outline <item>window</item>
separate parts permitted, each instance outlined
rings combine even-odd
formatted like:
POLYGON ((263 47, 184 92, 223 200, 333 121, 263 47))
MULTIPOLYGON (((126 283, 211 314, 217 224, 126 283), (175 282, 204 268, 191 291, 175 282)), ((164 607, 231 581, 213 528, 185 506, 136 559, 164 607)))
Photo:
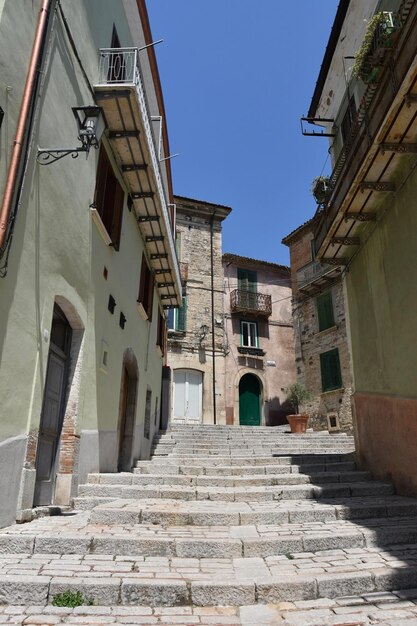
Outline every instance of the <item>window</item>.
POLYGON ((247 291, 255 293, 257 292, 257 273, 254 271, 243 269, 238 268, 237 272, 238 282, 238 289, 242 291, 247 291))
POLYGON ((173 308, 169 310, 168 315, 168 329, 179 332, 186 332, 187 303, 187 298, 183 296, 182 301, 182 308, 173 308))
POLYGON ((342 382, 340 366, 339 353, 338 349, 336 348, 320 355, 320 361, 322 385, 322 391, 324 392, 342 388, 342 382))
POLYGON ((124 198, 124 192, 114 173, 105 149, 103 145, 101 145, 98 164, 94 202, 98 213, 115 249, 119 250, 124 198))
POLYGON ((150 428, 151 412, 152 392, 148 387, 146 394, 145 418, 144 421, 144 437, 147 439, 151 438, 150 437, 150 428))
POLYGON ((331 291, 323 293, 316 297, 316 302, 318 318, 318 324, 319 332, 323 331, 334 326, 335 325, 332 295, 331 291))
POLYGON ((350 137, 353 124, 356 117, 356 106, 354 97, 352 96, 349 101, 347 109, 341 123, 341 130, 343 142, 344 144, 347 143, 350 137))
POLYGON ((317 240, 313 239, 310 241, 311 251, 311 261, 314 262, 316 258, 316 241, 317 240))
POLYGON ((257 323, 255 322, 241 321, 241 345, 244 347, 259 348, 258 341, 258 336, 257 323))
POLYGON ((158 324, 157 335, 157 345, 160 349, 163 355, 165 351, 165 319, 163 315, 159 312, 158 324))
POLYGON ((154 278, 148 266, 146 258, 144 254, 142 256, 141 272, 139 290, 138 303, 140 303, 149 321, 153 320, 152 319, 153 298, 154 288, 154 278))

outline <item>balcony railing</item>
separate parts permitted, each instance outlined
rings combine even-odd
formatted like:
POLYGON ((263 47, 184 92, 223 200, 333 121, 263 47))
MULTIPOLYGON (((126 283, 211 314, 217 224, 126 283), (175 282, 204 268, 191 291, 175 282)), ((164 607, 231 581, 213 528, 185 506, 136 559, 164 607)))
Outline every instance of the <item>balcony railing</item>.
POLYGON ((94 86, 96 99, 102 107, 108 124, 109 138, 114 144, 120 160, 120 164, 132 198, 138 219, 153 266, 161 278, 160 291, 166 307, 177 304, 181 301, 181 280, 173 236, 171 219, 168 203, 168 193, 161 169, 161 158, 158 141, 153 130, 151 113, 140 63, 140 51, 136 48, 106 48, 100 50, 98 74, 98 79, 94 86))
POLYGON ((300 290, 317 282, 322 282, 321 279, 332 280, 338 276, 341 270, 339 267, 325 263, 322 263, 318 261, 313 261, 297 271, 297 281, 298 289, 300 290))
POLYGON ((272 300, 270 295, 236 289, 231 292, 231 311, 235 313, 243 313, 252 315, 269 317, 272 313, 272 300))
POLYGON ((404 0, 401 4, 394 21, 396 33, 396 38, 394 46, 381 29, 377 29, 371 48, 371 54, 378 59, 380 71, 377 77, 368 83, 348 136, 334 166, 330 179, 330 185, 332 192, 325 206, 318 209, 319 218, 315 230, 316 247, 319 251, 331 227, 346 193, 354 179, 372 141, 377 133, 391 103, 395 96, 392 86, 392 80, 388 71, 394 50, 397 80, 399 85, 406 74, 414 57, 414 47, 405 45, 408 39, 412 40, 415 33, 415 24, 411 18, 415 18, 415 8, 411 3, 404 0))

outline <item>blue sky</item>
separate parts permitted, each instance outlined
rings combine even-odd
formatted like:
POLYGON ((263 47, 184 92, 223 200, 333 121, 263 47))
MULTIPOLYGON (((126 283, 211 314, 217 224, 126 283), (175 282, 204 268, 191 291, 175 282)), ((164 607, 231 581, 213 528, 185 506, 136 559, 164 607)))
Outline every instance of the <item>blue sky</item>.
POLYGON ((289 262, 288 249, 281 244, 281 238, 314 214, 316 206, 310 191, 312 178, 329 169, 327 138, 303 137, 300 128, 300 116, 307 113, 339 0, 300 0, 289 3, 280 0, 148 0, 147 4, 154 39, 165 39, 156 49, 165 102, 171 153, 181 153, 172 161, 174 190, 176 194, 231 206, 234 210, 223 224, 223 251, 285 264, 289 262))

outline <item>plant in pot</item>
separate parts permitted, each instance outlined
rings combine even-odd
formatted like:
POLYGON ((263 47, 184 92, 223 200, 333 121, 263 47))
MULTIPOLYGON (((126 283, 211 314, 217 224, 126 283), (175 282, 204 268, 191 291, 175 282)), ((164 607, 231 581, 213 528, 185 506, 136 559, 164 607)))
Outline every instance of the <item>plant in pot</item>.
POLYGON ((295 382, 285 389, 286 397, 287 401, 293 406, 295 414, 287 415, 287 421, 289 422, 292 433, 305 433, 306 431, 309 418, 309 414, 301 413, 299 412, 300 406, 313 399, 313 396, 312 392, 304 387, 301 383, 295 382))
POLYGON ((315 178, 312 183, 311 191, 315 199, 318 204, 323 204, 326 200, 329 194, 331 189, 330 182, 330 178, 327 176, 322 176, 322 175, 315 178))
POLYGON ((386 49, 392 47, 392 40, 394 32, 398 30, 398 26, 394 21, 392 13, 382 12, 377 13, 369 20, 364 38, 361 45, 355 55, 355 62, 352 71, 352 76, 363 80, 366 84, 378 82, 378 79, 385 54, 386 49))

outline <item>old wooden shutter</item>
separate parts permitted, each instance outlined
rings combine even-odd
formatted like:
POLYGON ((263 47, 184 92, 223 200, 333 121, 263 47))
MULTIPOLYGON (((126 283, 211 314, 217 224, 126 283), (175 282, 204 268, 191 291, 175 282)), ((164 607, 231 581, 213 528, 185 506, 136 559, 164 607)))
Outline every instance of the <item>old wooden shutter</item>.
POLYGON ((337 348, 334 349, 320 355, 320 360, 322 383, 322 388, 323 392, 341 388, 342 384, 341 372, 340 367, 339 352, 337 348))
POLYGON ((334 312, 333 307, 332 292, 328 290, 328 292, 321 294, 316 298, 317 310, 319 326, 319 331, 322 331, 334 326, 334 312))
POLYGON ((178 314, 177 321, 177 326, 176 330, 184 332, 186 331, 186 326, 187 306, 187 302, 186 297, 182 297, 182 308, 179 308, 177 314, 178 314))

